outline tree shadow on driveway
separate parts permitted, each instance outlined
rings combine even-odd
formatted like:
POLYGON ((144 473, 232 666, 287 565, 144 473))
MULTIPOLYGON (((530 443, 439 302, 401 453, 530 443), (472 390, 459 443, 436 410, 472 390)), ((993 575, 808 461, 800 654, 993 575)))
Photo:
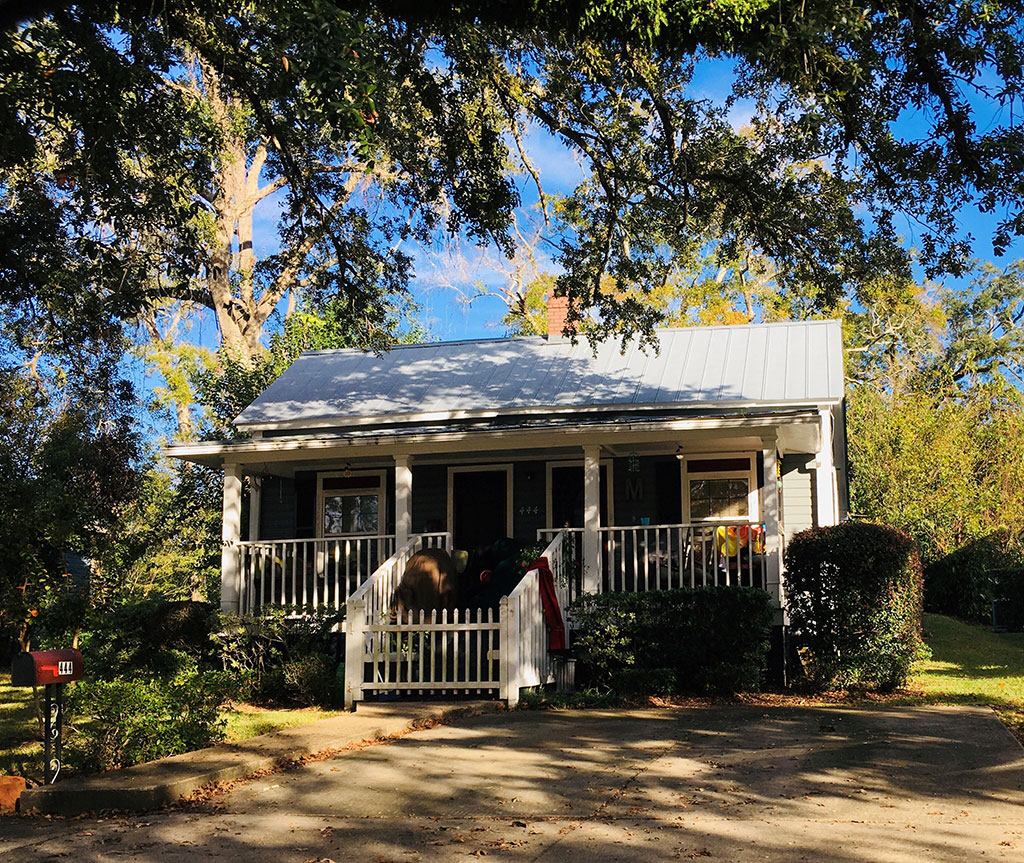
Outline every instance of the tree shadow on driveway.
POLYGON ((730 860, 939 861, 1016 858, 1024 846, 1024 752, 988 709, 954 707, 804 708, 731 705, 696 709, 523 712, 475 717, 378 746, 253 780, 199 808, 154 816, 142 833, 125 828, 117 855, 68 836, 64 845, 46 843, 47 853, 70 853, 86 862, 112 859, 173 860, 187 852, 257 861, 366 860, 370 861, 463 860, 468 855, 500 860, 637 861, 714 858, 730 860))

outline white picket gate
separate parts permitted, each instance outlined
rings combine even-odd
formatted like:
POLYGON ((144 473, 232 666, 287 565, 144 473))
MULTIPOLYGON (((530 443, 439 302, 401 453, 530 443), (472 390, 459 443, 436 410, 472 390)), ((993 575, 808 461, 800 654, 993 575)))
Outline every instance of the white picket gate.
MULTIPOLYGON (((385 562, 347 602, 346 625, 345 703, 350 708, 369 693, 498 695, 513 706, 518 702, 521 689, 553 681, 553 671, 548 650, 548 632, 541 598, 538 570, 529 570, 510 595, 501 599, 497 616, 492 609, 464 609, 408 612, 404 619, 392 618, 390 603, 410 557, 423 547, 424 537, 416 537, 385 562)), ((562 570, 562 537, 559 533, 545 551, 554 575, 560 602, 569 593, 556 574, 562 570)), ((438 544, 450 543, 450 536, 441 534, 425 538, 438 544)))

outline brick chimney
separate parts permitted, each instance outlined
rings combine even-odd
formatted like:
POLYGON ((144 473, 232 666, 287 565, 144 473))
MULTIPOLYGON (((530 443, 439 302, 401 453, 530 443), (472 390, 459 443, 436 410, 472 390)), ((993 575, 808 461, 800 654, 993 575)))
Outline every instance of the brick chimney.
POLYGON ((569 298, 564 296, 555 297, 549 292, 547 303, 548 328, 547 333, 549 338, 562 338, 566 320, 569 310, 569 298))

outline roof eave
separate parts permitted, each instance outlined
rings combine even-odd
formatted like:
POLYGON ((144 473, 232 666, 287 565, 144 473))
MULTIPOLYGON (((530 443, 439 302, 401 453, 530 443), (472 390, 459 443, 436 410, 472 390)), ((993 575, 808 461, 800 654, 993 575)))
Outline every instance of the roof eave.
POLYGON ((759 401, 695 401, 680 403, 613 404, 560 406, 533 406, 493 409, 355 416, 327 415, 318 417, 266 422, 257 421, 247 422, 240 418, 234 422, 237 427, 247 432, 287 431, 309 429, 362 427, 372 425, 396 425, 416 423, 487 419, 503 417, 614 413, 620 413, 625 410, 634 411, 713 410, 739 410, 744 411, 803 408, 816 408, 840 404, 843 399, 836 397, 765 402, 759 401))
POLYGON ((802 412, 784 416, 769 413, 687 417, 654 421, 639 419, 604 427, 581 423, 553 427, 474 429, 438 432, 423 431, 401 434, 396 430, 383 430, 379 433, 356 437, 342 432, 318 437, 255 438, 241 441, 221 442, 213 441, 168 446, 164 451, 168 457, 214 466, 235 462, 258 461, 267 456, 303 455, 309 459, 327 450, 349 447, 364 449, 379 447, 404 450, 475 441, 481 450, 493 449, 493 441, 498 440, 527 448, 541 448, 551 445, 553 435, 560 437, 604 434, 619 437, 625 434, 660 434, 709 429, 735 430, 740 429, 761 430, 765 433, 782 424, 818 422, 816 411, 828 403, 805 405, 802 412))

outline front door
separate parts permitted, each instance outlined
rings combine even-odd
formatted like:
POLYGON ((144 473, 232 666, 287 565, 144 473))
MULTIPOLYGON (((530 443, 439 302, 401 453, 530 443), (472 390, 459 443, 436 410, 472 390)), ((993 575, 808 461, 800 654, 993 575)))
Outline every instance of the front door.
POLYGON ((455 471, 452 475, 452 491, 453 495, 452 516, 453 548, 471 550, 481 545, 489 545, 508 535, 508 473, 505 469, 489 470, 455 471))

